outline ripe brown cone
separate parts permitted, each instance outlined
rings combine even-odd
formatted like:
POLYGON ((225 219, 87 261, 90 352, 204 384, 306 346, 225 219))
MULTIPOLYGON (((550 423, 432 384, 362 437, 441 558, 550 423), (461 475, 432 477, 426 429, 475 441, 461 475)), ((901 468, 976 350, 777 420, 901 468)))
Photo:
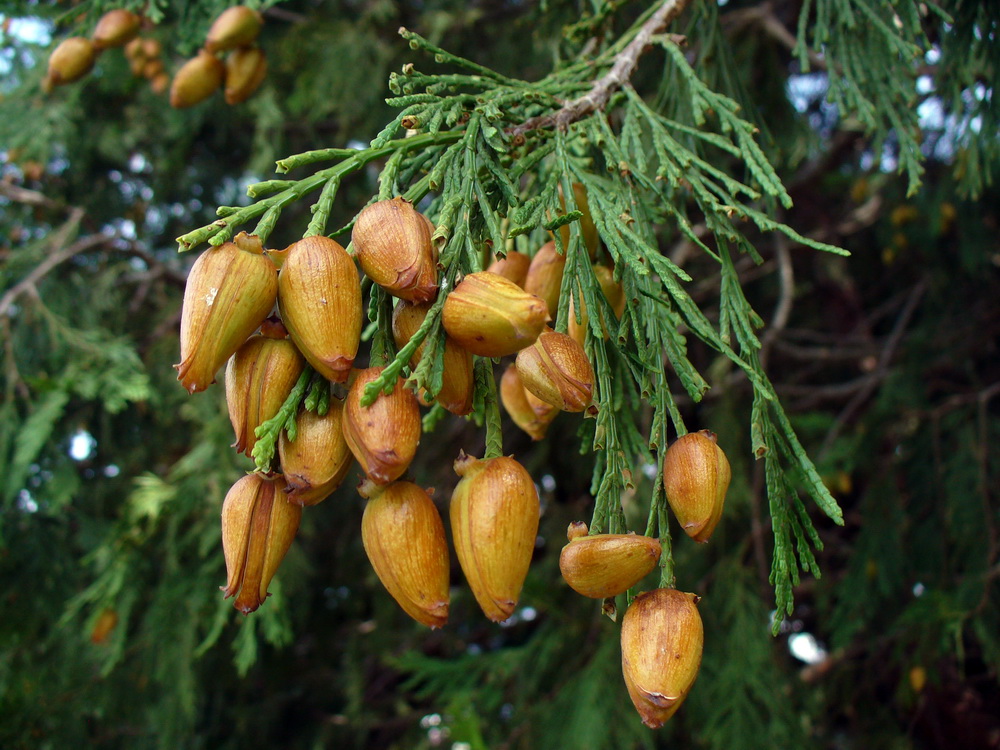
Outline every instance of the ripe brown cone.
POLYGON ((703 625, 696 606, 699 599, 696 595, 671 589, 658 589, 638 595, 628 609, 622 622, 621 639, 623 674, 629 694, 644 724, 651 728, 659 728, 675 713, 687 696, 697 676, 703 649, 703 625))
POLYGON ((211 96, 223 83, 225 67, 222 61, 206 50, 201 50, 197 55, 186 62, 176 73, 170 88, 170 105, 175 108, 187 108, 199 103, 211 96))
POLYGON ((301 507, 288 502, 284 490, 285 483, 281 477, 271 478, 255 473, 243 477, 227 492, 222 511, 222 541, 227 570, 227 585, 223 588, 226 598, 236 596, 233 606, 245 614, 257 609, 266 600, 268 586, 295 537, 301 517, 301 507))
POLYGON ((42 86, 47 91, 56 86, 71 83, 84 77, 92 68, 99 52, 92 41, 84 37, 70 37, 61 42, 53 51, 49 57, 47 74, 42 86))
MULTIPOLYGON (((450 412, 459 415, 467 415, 472 409, 474 386, 472 354, 448 337, 446 336, 444 354, 444 369, 441 389, 434 399, 450 412)), ((394 310, 392 324, 394 337, 397 347, 401 348, 408 343, 422 323, 432 303, 416 304, 401 300, 394 310)), ((411 367, 415 367, 421 359, 426 348, 426 339, 416 350, 410 361, 411 367)))
POLYGON ((506 457, 478 460, 461 453, 455 464, 455 471, 461 478, 453 493, 450 510, 453 539, 459 562, 475 598, 488 618, 497 622, 508 619, 514 613, 530 564, 537 533, 540 511, 538 495, 531 477, 523 467, 512 458, 506 457))
POLYGON ((288 500, 303 506, 316 504, 327 498, 342 483, 354 460, 343 434, 343 402, 332 398, 327 413, 321 416, 313 412, 303 411, 297 417, 297 435, 295 441, 290 441, 283 431, 277 443, 282 470, 287 483, 288 500))
POLYGON ((104 14, 99 20, 92 37, 95 47, 99 50, 115 47, 121 47, 127 44, 135 38, 140 30, 141 18, 136 14, 124 9, 114 9, 104 14))
POLYGON ((352 234, 352 240, 360 266, 366 275, 392 295, 417 303, 428 302, 437 295, 437 253, 431 241, 432 225, 407 201, 399 197, 388 200, 379 201, 362 210, 358 216, 352 234))
POLYGON ((419 622, 432 628, 442 627, 447 621, 449 606, 449 555, 440 514, 426 491, 411 482, 395 482, 382 489, 369 482, 363 482, 359 490, 368 500, 362 520, 362 539, 366 553, 381 582, 406 613, 419 622))
POLYGON ((254 94, 266 76, 267 66, 267 60, 262 50, 254 47, 241 47, 232 51, 227 58, 225 64, 225 80, 224 97, 227 104, 234 105, 241 103, 254 94))
POLYGON ((684 531, 697 542, 707 542, 721 518, 726 494, 731 478, 730 465, 722 449, 718 446, 715 434, 707 430, 703 430, 682 436, 670 446, 664 457, 663 482, 668 501, 684 531))
POLYGON ((529 267, 531 263, 531 258, 519 252, 511 250, 507 252, 506 256, 496 259, 489 267, 487 271, 504 277, 523 288, 526 280, 529 267))
POLYGON ((657 539, 633 534, 600 534, 573 538, 561 551, 559 562, 561 574, 572 589, 586 597, 603 599, 623 593, 640 581, 655 568, 661 553, 661 545, 657 539))
POLYGON ((230 359, 227 366, 225 380, 227 405, 231 422, 235 431, 236 441, 232 447, 250 457, 257 440, 255 433, 256 428, 276 415, 305 367, 305 360, 291 341, 281 338, 275 338, 259 335, 248 339, 230 359))
POLYGON ((263 24, 263 18, 261 14, 245 6, 233 6, 222 12, 214 21, 207 35, 205 47, 209 52, 218 52, 250 44, 256 39, 263 24))
MULTIPOLYGON (((614 280, 613 271, 606 266, 594 264, 593 270, 604 296, 608 301, 614 311, 616 323, 624 312, 625 302, 624 291, 622 285, 614 280)), ((569 306, 568 325, 567 333, 582 346, 585 344, 586 334, 589 322, 589 312, 581 295, 580 300, 580 323, 577 322, 574 300, 571 298, 569 306)), ((601 326, 605 340, 610 333, 616 329, 616 325, 605 319, 604 311, 601 309, 601 326)))
POLYGON ((594 375, 593 370, 582 347, 568 335, 547 330, 541 333, 535 343, 519 352, 515 363, 522 383, 527 390, 541 400, 561 410, 574 412, 583 411, 592 403, 594 375))
POLYGON ((454 340, 473 354, 489 357, 499 357, 514 353, 534 343, 549 317, 544 301, 526 292, 508 279, 488 271, 468 274, 448 296, 442 309, 442 323, 446 331, 454 340))
POLYGON ((273 307, 278 287, 277 271, 256 236, 240 233, 234 241, 203 252, 192 266, 185 288, 180 327, 180 344, 181 362, 174 367, 178 370, 178 379, 190 393, 205 390, 214 380, 216 371, 225 363, 264 320, 273 307))
POLYGON ((512 363, 505 370, 500 383, 500 394, 501 402, 514 423, 534 440, 539 441, 544 438, 549 425, 560 411, 555 407, 542 401, 526 390, 522 384, 516 365, 512 363))
POLYGON ((359 371, 347 395, 343 425, 344 436, 348 446, 369 478, 376 484, 385 485, 400 477, 406 470, 414 457, 421 435, 421 424, 419 407, 415 394, 403 387, 403 380, 398 377, 394 390, 388 395, 381 393, 369 407, 363 407, 361 401, 366 386, 378 379, 384 368, 373 367, 359 371))
POLYGON ((549 241, 542 246, 531 260, 525 281, 523 286, 525 291, 538 297, 545 301, 551 319, 555 320, 558 309, 560 291, 567 256, 558 252, 554 241, 549 241))
POLYGON ((356 267, 344 248, 331 239, 321 236, 313 236, 297 241, 287 248, 278 281, 278 304, 282 320, 292 339, 309 362, 318 372, 329 380, 342 383, 346 381, 358 349, 362 323, 362 307, 360 283, 356 267))

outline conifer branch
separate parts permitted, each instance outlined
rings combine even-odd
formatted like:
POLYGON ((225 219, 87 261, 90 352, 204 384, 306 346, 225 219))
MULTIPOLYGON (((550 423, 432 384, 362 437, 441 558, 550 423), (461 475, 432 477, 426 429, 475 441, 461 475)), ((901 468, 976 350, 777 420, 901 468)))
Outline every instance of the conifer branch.
POLYGON ((604 109, 613 93, 629 81, 638 63, 639 58, 652 43, 652 39, 685 9, 690 0, 664 0, 661 6, 640 28, 636 35, 621 52, 616 55, 610 71, 595 81, 591 89, 585 94, 568 102, 556 112, 531 118, 509 130, 512 137, 522 136, 531 130, 555 127, 560 130, 596 111, 604 109))

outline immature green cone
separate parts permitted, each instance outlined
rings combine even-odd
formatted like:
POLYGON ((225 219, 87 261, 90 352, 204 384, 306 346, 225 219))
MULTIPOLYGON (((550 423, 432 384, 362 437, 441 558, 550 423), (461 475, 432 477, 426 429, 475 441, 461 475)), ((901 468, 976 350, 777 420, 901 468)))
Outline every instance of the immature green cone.
POLYGON ((697 542, 707 542, 721 518, 726 494, 731 478, 730 465, 722 449, 718 447, 716 435, 707 429, 682 436, 669 447, 664 458, 663 481, 668 501, 684 531, 697 542))
POLYGON ((359 492, 368 499, 362 521, 362 539, 367 556, 380 580, 390 594, 408 615, 419 622, 432 628, 442 627, 447 621, 449 609, 449 555, 442 522, 439 512, 427 492, 415 484, 402 481, 392 483, 383 489, 366 479, 359 488, 359 492))
POLYGON ((621 637, 623 675, 631 699, 645 725, 654 729, 661 727, 676 711, 687 696, 697 676, 703 649, 703 626, 696 605, 700 597, 672 589, 657 589, 638 595, 628 609, 622 622, 621 637))
POLYGON ((534 344, 520 351, 517 356, 516 365, 522 383, 527 390, 541 400, 561 410, 575 412, 583 411, 592 404, 594 375, 593 370, 582 347, 568 335, 547 330, 541 333, 534 344))
POLYGON ((544 439, 549 425, 559 412, 557 408, 538 399, 528 392, 522 384, 516 365, 512 363, 505 370, 500 383, 500 398, 505 410, 517 426, 528 434, 535 442, 544 439))
POLYGON ((475 598, 488 618, 497 622, 505 621, 513 614, 530 565, 539 523, 540 507, 535 485, 527 471, 514 458, 504 457, 479 460, 461 453, 455 464, 455 471, 461 478, 451 498, 450 515, 454 543, 459 562, 475 598))
POLYGON ((141 24, 141 17, 130 11, 122 9, 114 9, 104 14, 99 20, 92 37, 95 47, 99 50, 124 46, 138 36, 141 24))
POLYGON ((187 280, 181 314, 180 337, 181 362, 174 367, 178 370, 178 378, 189 392, 203 391, 215 381, 215 373, 236 351, 265 319, 274 305, 278 287, 277 270, 256 236, 240 233, 233 241, 203 252, 194 263, 187 280))
POLYGON ((227 104, 234 105, 241 103, 254 94, 264 80, 267 69, 267 61, 263 51, 255 47, 242 47, 234 50, 230 53, 225 62, 225 82, 224 97, 227 104))
POLYGON ((421 423, 419 407, 415 394, 403 387, 403 379, 398 378, 394 389, 388 396, 381 392, 369 407, 361 406, 361 400, 366 386, 378 379, 384 368, 372 367, 359 372, 348 392, 343 423, 344 436, 348 446, 369 478, 376 484, 385 485, 403 475, 414 457, 421 435, 421 423))
POLYGON ((573 537, 571 528, 571 539, 561 552, 559 562, 561 574, 572 589, 586 597, 601 599, 614 596, 624 592, 636 584, 655 568, 661 553, 661 545, 657 539, 633 534, 603 534, 573 537))
MULTIPOLYGON (((625 302, 624 290, 621 284, 614 280, 613 270, 605 266, 594 264, 593 271, 601 287, 602 292, 614 311, 615 317, 615 323, 609 323, 605 318, 602 310, 601 325, 604 338, 608 338, 610 331, 617 329, 615 324, 624 312, 625 302)), ((585 301, 580 297, 580 322, 577 324, 575 305, 571 296, 569 307, 568 324, 568 334, 583 347, 590 318, 585 301)))
POLYGON ((92 68, 98 55, 98 51, 93 42, 85 37, 71 37, 66 39, 57 46, 50 55, 48 62, 48 69, 46 77, 42 85, 45 90, 49 91, 55 86, 72 83, 84 77, 92 68))
POLYGON ((567 256, 558 252, 554 241, 549 241, 542 246, 532 258, 524 284, 525 291, 538 297, 545 301, 551 319, 555 319, 558 311, 559 295, 567 256))
POLYGON ((285 496, 283 478, 270 478, 256 473, 242 477, 228 492, 222 508, 222 541, 227 570, 227 584, 223 589, 226 598, 236 596, 234 606, 245 614, 255 610, 266 600, 268 586, 294 538, 301 518, 301 507, 288 502, 285 496))
POLYGON ((287 498, 293 503, 305 506, 318 504, 339 487, 355 460, 343 435, 343 402, 332 398, 327 413, 321 416, 313 412, 303 411, 296 417, 297 435, 295 441, 290 441, 284 431, 279 437, 278 448, 281 466, 287 485, 287 498))
MULTIPOLYGON (((459 415, 469 414, 472 409, 474 388, 473 359, 470 353, 446 335, 444 354, 444 367, 441 389, 433 399, 450 412, 459 415)), ((392 323, 393 333, 397 347, 401 348, 407 344, 421 325, 432 303, 416 304, 401 300, 394 310, 392 323)), ((417 348, 410 360, 411 367, 416 367, 422 357, 426 347, 426 340, 417 348)))
POLYGON ((185 108, 193 106, 207 99, 221 86, 224 79, 225 67, 222 61, 206 50, 201 50, 195 57, 190 59, 177 71, 171 85, 169 101, 173 108, 185 108))
POLYGON ((360 266, 366 275, 394 296, 416 303, 428 302, 437 295, 437 252, 430 239, 434 228, 408 201, 398 197, 388 200, 379 201, 361 210, 352 232, 352 240, 360 266))
POLYGON ((214 21, 206 37, 205 49, 211 52, 217 52, 248 45, 256 39, 263 25, 263 18, 261 14, 245 6, 234 6, 223 11, 214 21))
POLYGON ((448 296, 442 309, 442 322, 449 336, 473 354, 489 357, 499 357, 514 353, 533 343, 550 318, 544 301, 526 292, 508 279, 488 271, 468 274, 448 296))
POLYGON ((511 250, 503 258, 498 258, 488 267, 487 271, 504 277, 523 288, 527 277, 529 267, 531 263, 531 258, 517 251, 511 250))
POLYGON ((246 341, 229 360, 225 376, 226 398, 230 420, 235 431, 236 441, 232 446, 238 451, 250 457, 257 441, 255 429, 276 415, 305 367, 305 360, 292 342, 287 339, 256 335, 246 341))
POLYGON ((359 345, 362 323, 362 303, 359 277, 354 263, 342 246, 325 236, 312 236, 298 241, 287 248, 279 276, 278 303, 281 317, 293 340, 314 369, 330 381, 342 383, 348 379, 359 345))

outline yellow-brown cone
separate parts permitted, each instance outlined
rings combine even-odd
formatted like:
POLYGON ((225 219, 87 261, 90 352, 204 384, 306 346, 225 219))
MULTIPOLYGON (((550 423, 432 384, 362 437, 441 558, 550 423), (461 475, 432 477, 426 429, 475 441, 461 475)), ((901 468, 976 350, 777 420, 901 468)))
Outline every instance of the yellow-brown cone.
MULTIPOLYGON (((624 290, 621 284, 614 280, 613 272, 609 267, 594 264, 593 271, 601 287, 602 292, 614 311, 616 322, 624 312, 625 302, 624 290)), ((577 324, 574 301, 571 297, 569 308, 568 334, 582 346, 584 345, 589 321, 589 314, 585 303, 581 296, 580 320, 577 324)), ((604 339, 608 338, 610 331, 616 330, 616 325, 607 321, 602 314, 601 320, 604 339)))
MULTIPOLYGON (((465 415, 471 412, 474 392, 473 363, 472 354, 446 335, 444 354, 444 369, 441 389, 434 399, 450 412, 459 415, 465 415)), ((392 325, 394 338, 398 348, 402 348, 408 343, 422 323, 432 303, 416 304, 401 300, 394 309, 392 325)), ((411 367, 416 367, 426 348, 426 339, 416 350, 410 361, 411 367)))
POLYGON ((245 6, 235 6, 225 10, 216 18, 207 34, 205 48, 211 52, 217 52, 248 45, 256 39, 263 24, 263 18, 260 13, 245 6))
POLYGON ((419 622, 432 628, 442 627, 447 621, 449 609, 449 555, 440 514, 427 492, 413 483, 400 481, 393 483, 382 489, 369 482, 363 482, 359 490, 368 500, 362 520, 362 539, 366 553, 382 584, 407 614, 419 622))
POLYGON ((557 408, 538 399, 528 392, 522 384, 516 365, 512 363, 505 370, 500 383, 500 394, 501 402, 514 423, 534 440, 539 441, 544 438, 549 425, 559 412, 557 408))
POLYGON ((698 596, 671 589, 657 589, 639 595, 628 609, 623 620, 621 634, 623 675, 630 696, 644 724, 651 728, 659 728, 675 713, 687 696, 697 676, 703 649, 703 625, 696 606, 698 596))
POLYGON ((547 330, 541 334, 533 345, 520 351, 515 362, 523 387, 539 399, 561 410, 575 412, 582 411, 592 404, 594 373, 582 347, 568 335, 547 330))
POLYGON ((564 579, 577 592, 586 597, 603 599, 621 594, 643 579, 657 564, 662 549, 658 539, 632 534, 600 534, 573 538, 562 550, 559 561, 560 570, 564 579))
POLYGON ((453 493, 450 508, 450 516, 454 543, 459 562, 474 595, 487 618, 497 622, 508 619, 514 612, 529 568, 536 539, 540 512, 538 495, 531 477, 523 467, 512 458, 506 457, 478 460, 461 453, 455 464, 455 471, 461 478, 453 493))
POLYGON ((344 436, 348 446, 369 478, 376 484, 385 485, 400 477, 406 471, 414 456, 421 436, 421 424, 419 407, 415 394, 403 387, 402 379, 398 378, 392 393, 388 395, 381 393, 368 408, 361 405, 365 387, 380 376, 384 368, 373 367, 359 371, 347 394, 343 424, 344 436))
POLYGON ((242 233, 233 241, 203 252, 195 262, 190 272, 185 289, 180 328, 181 362, 174 367, 178 370, 178 379, 192 393, 204 390, 214 381, 216 371, 228 360, 269 314, 276 298, 278 285, 277 271, 256 237, 242 233))
MULTIPOLYGON (((590 259, 595 260, 599 245, 599 236, 589 208, 586 189, 581 183, 573 183, 572 187, 577 210, 581 211, 583 215, 580 220, 580 231, 590 259)), ((560 228, 564 245, 568 246, 570 239, 570 227, 566 225, 560 228)), ((560 185, 560 201, 565 211, 565 202, 563 198, 562 190, 560 185)))
POLYGON ((290 340, 259 335, 248 339, 229 360, 225 377, 226 397, 229 414, 235 433, 236 441, 232 447, 250 457, 257 440, 255 433, 256 428, 276 415, 305 367, 305 360, 290 340))
POLYGON ((70 37, 61 42, 53 51, 49 57, 47 75, 43 85, 48 91, 55 86, 71 83, 84 77, 92 68, 98 55, 98 51, 93 42, 85 37, 70 37))
POLYGON ((223 588, 226 598, 236 596, 234 606, 245 614, 257 609, 266 600, 268 586, 294 538, 301 518, 301 506, 291 504, 285 497, 283 478, 267 478, 259 474, 250 474, 239 479, 228 492, 222 508, 222 541, 227 570, 227 585, 223 588))
POLYGON ((227 58, 225 64, 225 82, 224 97, 227 104, 234 105, 241 103, 254 94, 264 79, 267 69, 267 61, 263 51, 258 48, 242 47, 232 51, 227 58))
POLYGON ((525 291, 538 297, 545 301, 551 319, 555 319, 558 310, 559 296, 566 261, 566 257, 558 252, 554 241, 549 241, 540 248, 531 261, 524 284, 525 291))
POLYGON ((489 272, 480 272, 467 275, 448 296, 443 306, 442 322, 448 334, 458 343, 469 351, 480 356, 499 357, 514 353, 533 343, 550 318, 544 301, 526 292, 508 279, 489 272))
POLYGON ((116 9, 107 12, 99 20, 92 36, 95 47, 99 50, 115 47, 123 47, 138 36, 142 19, 136 14, 124 9, 116 9))
POLYGON ((358 349, 362 323, 362 308, 360 282, 355 265, 343 247, 331 239, 321 236, 313 236, 298 241, 287 248, 279 277, 278 303, 281 317, 292 339, 312 366, 327 379, 342 383, 346 381, 358 349))
POLYGON ((685 532, 697 542, 707 542, 721 518, 726 494, 731 478, 730 465, 722 449, 718 446, 715 434, 706 430, 682 436, 669 447, 664 458, 663 482, 669 504, 685 532))
POLYGON ((294 442, 288 440, 287 436, 283 431, 279 439, 278 448, 282 470, 287 483, 288 500, 299 505, 314 505, 325 499, 342 483, 354 460, 343 435, 342 423, 344 407, 339 400, 331 399, 329 409, 323 417, 313 412, 303 411, 297 417, 297 436, 294 442))
POLYGON ((206 50, 201 50, 197 55, 186 62, 176 73, 170 88, 170 105, 175 108, 185 108, 193 106, 207 99, 221 86, 224 79, 225 67, 222 61, 206 50))
POLYGON ((432 228, 427 220, 413 208, 412 204, 400 197, 377 202, 363 209, 358 216, 352 234, 352 240, 360 266, 366 275, 392 295, 417 303, 431 301, 437 294, 437 253, 431 241, 432 228))
POLYGON ((508 279, 523 288, 526 280, 529 267, 531 262, 531 258, 519 252, 513 250, 508 252, 505 257, 499 258, 492 263, 487 270, 508 279))

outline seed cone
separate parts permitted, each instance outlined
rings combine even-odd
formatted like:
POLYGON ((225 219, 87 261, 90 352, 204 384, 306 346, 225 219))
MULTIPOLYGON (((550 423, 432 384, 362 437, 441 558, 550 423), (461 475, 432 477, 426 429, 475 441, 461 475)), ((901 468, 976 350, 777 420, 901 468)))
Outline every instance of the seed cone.
POLYGON ((440 514, 427 492, 411 482, 393 482, 383 489, 364 481, 358 491, 369 499, 362 520, 362 539, 366 553, 382 584, 408 615, 419 622, 432 628, 442 627, 447 621, 449 609, 449 555, 440 514))
POLYGON ((305 367, 305 360, 291 341, 281 338, 275 338, 259 335, 248 339, 229 360, 225 377, 226 397, 229 414, 237 439, 233 446, 236 450, 250 457, 257 440, 255 433, 256 428, 276 415, 305 367))
MULTIPOLYGON (((459 415, 469 414, 472 409, 474 386, 472 354, 448 337, 446 337, 444 352, 444 369, 441 389, 434 399, 450 412, 459 415)), ((432 303, 415 304, 404 301, 399 302, 394 310, 392 325, 395 342, 400 349, 407 344, 421 325, 432 303)), ((426 339, 417 349, 410 360, 411 367, 415 367, 422 357, 426 347, 426 339)))
POLYGON ((538 338, 534 344, 520 351, 517 356, 516 365, 522 383, 527 390, 541 400, 561 410, 575 412, 582 411, 592 404, 594 373, 582 347, 568 335, 545 330, 538 338))
POLYGON ((359 345, 362 321, 361 289, 356 267, 344 248, 331 239, 321 236, 311 236, 294 243, 284 251, 285 256, 278 280, 278 303, 281 317, 292 339, 311 365, 328 380, 341 383, 347 380, 359 345))
POLYGON ((417 303, 430 301, 435 297, 437 289, 437 253, 431 241, 432 228, 427 220, 413 208, 412 204, 401 197, 377 202, 367 207, 359 214, 352 233, 352 240, 360 266, 366 275, 392 295, 417 303))
POLYGON ((142 19, 136 14, 124 9, 116 9, 107 12, 99 20, 92 37, 95 47, 99 50, 115 47, 123 47, 138 36, 142 19))
MULTIPOLYGON (((593 271, 601 287, 602 292, 614 311, 616 322, 624 312, 625 298, 623 286, 614 280, 613 270, 605 266, 594 264, 593 271)), ((580 301, 580 322, 577 324, 574 301, 571 297, 569 307, 568 334, 583 347, 589 320, 589 314, 585 303, 581 296, 580 301)), ((601 326, 604 338, 607 339, 610 331, 615 329, 616 325, 610 324, 601 309, 601 326)))
POLYGON ((217 52, 248 45, 256 39, 263 24, 263 18, 260 13, 244 6, 234 6, 224 11, 216 18, 207 34, 205 48, 210 52, 217 52))
POLYGON ((419 405, 413 393, 403 387, 402 379, 398 377, 394 390, 388 395, 381 393, 369 407, 363 407, 361 401, 366 386, 378 379, 384 368, 374 367, 359 371, 347 394, 343 424, 344 436, 348 446, 369 478, 376 484, 385 485, 400 477, 406 470, 414 457, 421 433, 419 405))
POLYGON ((507 252, 506 256, 495 260, 489 267, 488 271, 504 277, 523 288, 526 280, 529 267, 531 262, 531 258, 519 252, 511 250, 507 252))
POLYGON ((104 608, 99 614, 93 623, 90 635, 90 641, 96 645, 105 644, 118 623, 118 615, 115 609, 109 608, 104 608))
POLYGON ((558 310, 559 296, 566 260, 566 256, 558 252, 554 241, 549 241, 542 246, 531 260, 524 286, 525 291, 538 297, 545 301, 551 319, 555 319, 558 310))
POLYGON ((85 37, 70 37, 61 42, 53 51, 49 57, 47 75, 43 84, 46 92, 55 86, 69 84, 82 78, 92 69, 97 57, 98 51, 93 42, 85 37))
POLYGON ((670 446, 664 457, 663 481, 668 501, 685 532, 697 542, 707 542, 721 518, 726 494, 731 478, 730 465, 722 449, 718 447, 716 435, 707 429, 681 437, 670 446))
POLYGON ((318 504, 339 487, 353 463, 354 459, 343 435, 343 402, 331 398, 329 409, 325 415, 321 416, 314 412, 304 411, 297 416, 297 436, 294 442, 289 440, 285 432, 279 437, 278 448, 281 465, 287 485, 287 496, 290 502, 305 506, 318 504))
POLYGON ((506 457, 478 460, 461 453, 455 464, 455 471, 461 478, 453 493, 450 508, 450 516, 454 543, 459 562, 478 603, 488 618, 497 622, 508 619, 514 612, 530 563, 537 533, 540 511, 538 495, 531 477, 523 467, 512 458, 506 457))
POLYGON ((559 563, 562 576, 574 591, 586 597, 601 599, 614 596, 624 592, 643 579, 657 564, 662 549, 658 539, 632 534, 619 535, 601 534, 574 538, 561 551, 559 563))
POLYGON ((232 51, 227 58, 225 64, 225 83, 224 96, 227 104, 234 105, 241 103, 254 94, 264 79, 267 71, 267 60, 262 50, 254 47, 241 47, 232 51))
POLYGON ((283 479, 266 477, 259 474, 250 474, 239 479, 228 492, 222 508, 222 540, 227 569, 227 585, 223 588, 226 598, 236 596, 234 606, 245 614, 255 610, 265 601, 269 584, 292 542, 298 529, 302 511, 300 506, 289 503, 285 497, 283 479))
POLYGON ((499 357, 514 353, 534 343, 549 317, 544 301, 526 292, 509 280, 489 272, 480 272, 467 275, 448 296, 443 306, 442 321, 446 331, 454 340, 473 354, 489 357, 499 357))
POLYGON ((278 287, 277 271, 256 236, 240 233, 234 241, 203 252, 193 264, 186 284, 182 308, 180 338, 181 362, 175 366, 180 382, 192 393, 205 390, 214 380, 216 372, 265 319, 273 307, 278 287))
POLYGON ((659 728, 674 714, 687 696, 697 676, 703 649, 703 625, 695 604, 700 600, 696 595, 671 589, 658 589, 638 595, 626 612, 622 624, 621 636, 623 675, 630 696, 644 724, 651 728, 659 728))
POLYGON ((187 108, 199 103, 211 96, 223 84, 225 67, 222 61, 206 50, 201 50, 197 55, 186 62, 176 73, 170 88, 170 105, 175 108, 187 108))
POLYGON ((557 408, 542 401, 526 390, 522 384, 516 365, 512 363, 507 367, 500 381, 500 394, 501 402, 514 423, 536 441, 543 440, 549 425, 559 412, 557 408))

